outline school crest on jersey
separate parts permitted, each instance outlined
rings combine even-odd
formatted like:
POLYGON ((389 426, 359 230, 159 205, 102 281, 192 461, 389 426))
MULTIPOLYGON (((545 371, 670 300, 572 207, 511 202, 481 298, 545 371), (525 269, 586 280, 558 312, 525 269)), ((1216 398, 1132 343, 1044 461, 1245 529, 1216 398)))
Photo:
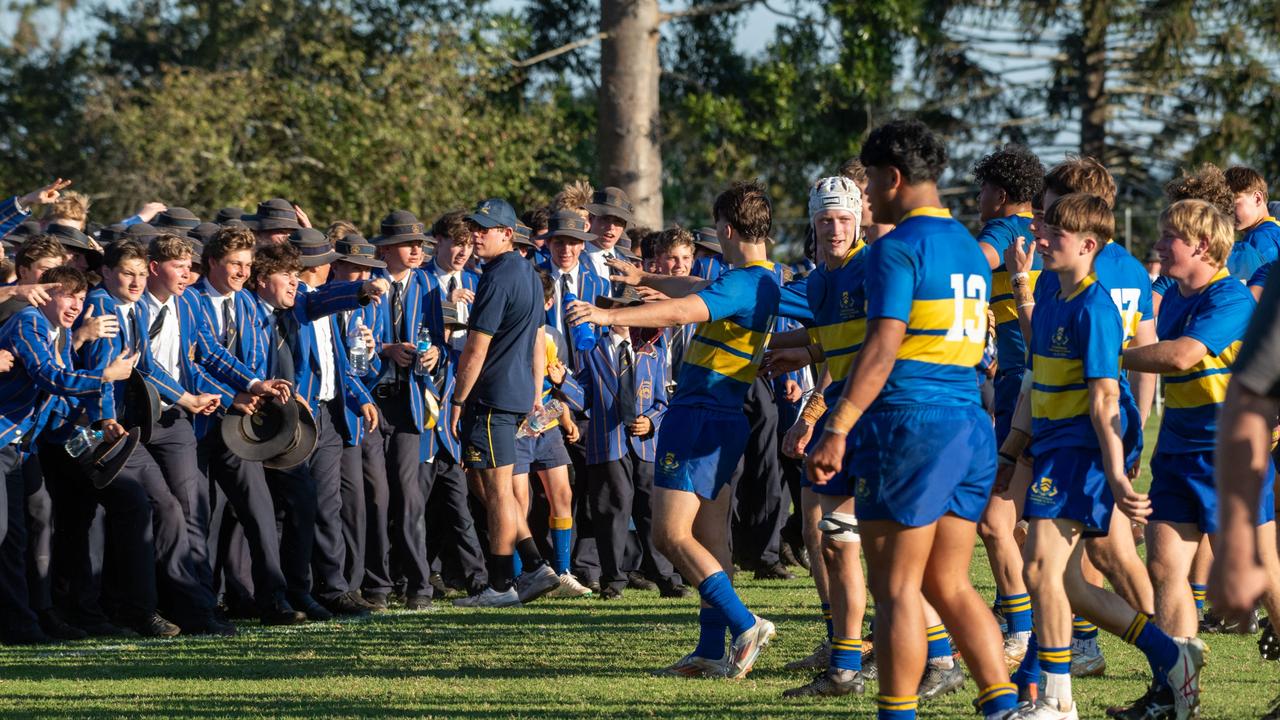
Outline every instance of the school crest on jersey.
POLYGON ((637 391, 637 395, 640 400, 649 400, 652 396, 653 389, 652 388, 652 382, 647 380, 639 384, 637 391))
POLYGON ((855 483, 854 493, 855 497, 865 500, 869 498, 870 494, 870 490, 866 478, 858 477, 855 483))
POLYGON ((482 456, 480 450, 474 446, 468 446, 465 451, 464 462, 471 463, 478 463, 482 461, 482 456))
POLYGON ((854 299, 849 291, 842 291, 840 301, 840 316, 842 320, 854 319, 863 316, 865 304, 860 304, 854 299))
POLYGON ((1052 337, 1050 343, 1050 352, 1054 354, 1063 355, 1070 354, 1071 349, 1070 344, 1065 331, 1065 327, 1059 326, 1052 337))

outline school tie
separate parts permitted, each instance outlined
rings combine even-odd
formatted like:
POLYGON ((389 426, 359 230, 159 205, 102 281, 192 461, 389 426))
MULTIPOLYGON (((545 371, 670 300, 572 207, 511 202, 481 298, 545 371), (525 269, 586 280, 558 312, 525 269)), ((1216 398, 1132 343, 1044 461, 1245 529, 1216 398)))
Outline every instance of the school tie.
POLYGON ((127 317, 128 331, 130 335, 129 342, 129 346, 136 352, 140 352, 143 346, 144 330, 142 325, 141 318, 136 305, 133 305, 127 312, 127 317))
MULTIPOLYGON (((624 291, 621 282, 611 281, 609 284, 610 290, 609 297, 619 297, 624 291)), ((602 254, 606 261, 615 259, 616 257, 612 251, 604 251, 602 254)), ((605 269, 605 274, 606 280, 612 276, 611 268, 606 264, 605 269)))
POLYGON ((403 291, 399 282, 392 282, 392 295, 391 300, 392 322, 392 334, 393 342, 399 343, 404 341, 401 327, 404 315, 403 300, 403 291))
POLYGON ((454 293, 458 288, 457 276, 451 276, 448 283, 446 301, 452 302, 452 298, 454 293))
POLYGON ((291 383, 295 383, 295 369, 292 349, 296 341, 297 323, 291 312, 283 309, 274 310, 275 337, 274 350, 274 362, 275 376, 291 383))
POLYGON ((154 341, 160 333, 167 315, 168 305, 162 305, 160 311, 151 324, 148 333, 148 339, 154 341))
POLYGON ((624 340, 619 344, 618 355, 619 367, 617 396, 620 419, 624 425, 630 425, 635 419, 636 414, 635 410, 637 393, 635 368, 631 345, 628 340, 624 340))
POLYGON ((237 336, 237 331, 231 309, 234 299, 223 300, 222 308, 223 340, 223 346, 229 349, 232 348, 237 336))

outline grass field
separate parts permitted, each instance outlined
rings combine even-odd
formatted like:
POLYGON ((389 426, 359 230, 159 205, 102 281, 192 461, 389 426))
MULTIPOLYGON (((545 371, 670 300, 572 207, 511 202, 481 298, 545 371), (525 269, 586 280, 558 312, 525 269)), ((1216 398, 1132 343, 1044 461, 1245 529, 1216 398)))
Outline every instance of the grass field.
MULTIPOLYGON (((875 716, 872 696, 819 701, 783 701, 781 691, 809 680, 807 674, 782 671, 783 663, 808 653, 822 637, 817 600, 806 575, 794 581, 753 581, 744 573, 738 585, 750 608, 777 623, 779 634, 746 681, 655 679, 648 672, 685 654, 696 643, 695 600, 661 600, 655 592, 628 591, 622 600, 545 600, 521 610, 459 611, 450 607, 423 613, 391 611, 360 621, 272 629, 246 623, 239 638, 227 641, 197 639, 127 642, 81 642, 33 648, 0 648, 0 717, 114 717, 431 717, 454 718, 523 717, 556 718, 639 717, 688 718, 734 717, 811 718, 817 715, 875 716)), ((1262 663, 1253 637, 1207 636, 1211 651, 1204 675, 1203 718, 1228 720, 1258 717, 1280 689, 1280 663, 1262 663)), ((1075 691, 1082 718, 1102 717, 1106 706, 1135 698, 1146 686, 1147 664, 1138 651, 1104 635, 1108 669, 1105 678, 1078 680, 1075 691)), ((969 703, 977 690, 970 681, 962 691, 921 708, 922 718, 976 718, 969 703)), ((972 568, 975 586, 990 600, 995 591, 980 546, 972 568)))

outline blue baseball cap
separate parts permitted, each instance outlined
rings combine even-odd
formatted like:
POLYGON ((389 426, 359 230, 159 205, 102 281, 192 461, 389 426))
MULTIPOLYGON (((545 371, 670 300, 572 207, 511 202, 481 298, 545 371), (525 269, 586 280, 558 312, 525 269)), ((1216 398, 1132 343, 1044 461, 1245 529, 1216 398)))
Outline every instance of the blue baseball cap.
POLYGON ((484 228, 507 227, 514 230, 518 223, 515 211, 509 203, 500 198, 489 198, 479 203, 474 211, 467 216, 467 220, 474 222, 484 228))

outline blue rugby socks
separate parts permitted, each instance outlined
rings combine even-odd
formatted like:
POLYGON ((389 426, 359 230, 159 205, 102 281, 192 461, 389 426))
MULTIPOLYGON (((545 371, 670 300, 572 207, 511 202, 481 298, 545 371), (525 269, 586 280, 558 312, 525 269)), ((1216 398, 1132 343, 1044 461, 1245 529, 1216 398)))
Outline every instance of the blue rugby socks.
POLYGON ((858 638, 835 637, 832 641, 829 665, 831 669, 845 670, 859 672, 862 668, 863 641, 858 638))
POLYGON ((877 720, 914 720, 917 716, 918 696, 897 696, 877 695, 876 699, 877 707, 877 720))
POLYGON ((1207 585, 1192 583, 1190 584, 1192 591, 1193 597, 1197 611, 1202 612, 1205 604, 1207 592, 1207 585))
POLYGON ((997 597, 997 604, 1007 624, 1007 630, 1009 634, 1024 632, 1030 632, 1032 628, 1032 613, 1031 602, 1029 594, 1024 594, 997 597))
POLYGON ((735 639, 755 625, 755 617, 742 602, 735 591, 729 578, 725 572, 721 571, 708 576, 698 587, 699 594, 706 603, 721 610, 725 617, 729 628, 735 639))
POLYGON ((1038 643, 1036 634, 1033 630, 1029 638, 1026 652, 1020 665, 1012 678, 1018 687, 1019 691, 1025 693, 1031 685, 1038 684, 1041 670, 1038 655, 1038 643))
POLYGON ((946 659, 941 664, 948 667, 954 662, 953 658, 954 654, 949 635, 944 625, 939 624, 927 628, 928 652, 928 662, 946 659))
POLYGON ((718 660, 724 657, 726 644, 725 635, 728 628, 728 624, 723 612, 716 607, 705 607, 700 609, 699 618, 700 632, 698 645, 693 652, 694 655, 709 659, 718 660))
POLYGON ((1177 646, 1170 637, 1154 624, 1148 616, 1142 613, 1137 613, 1122 637, 1124 641, 1135 646, 1146 655, 1152 670, 1155 683, 1162 686, 1167 684, 1166 676, 1178 661, 1179 651, 1177 646))
POLYGON ((551 517, 549 522, 551 531, 552 541, 555 557, 553 568, 557 575, 563 575, 569 571, 572 546, 572 533, 573 521, 572 517, 551 517))
POLYGON ((1017 704, 1017 690, 1015 684, 1011 683, 999 683, 983 689, 978 696, 976 703, 979 707, 981 714, 985 717, 1014 708, 1017 704))

